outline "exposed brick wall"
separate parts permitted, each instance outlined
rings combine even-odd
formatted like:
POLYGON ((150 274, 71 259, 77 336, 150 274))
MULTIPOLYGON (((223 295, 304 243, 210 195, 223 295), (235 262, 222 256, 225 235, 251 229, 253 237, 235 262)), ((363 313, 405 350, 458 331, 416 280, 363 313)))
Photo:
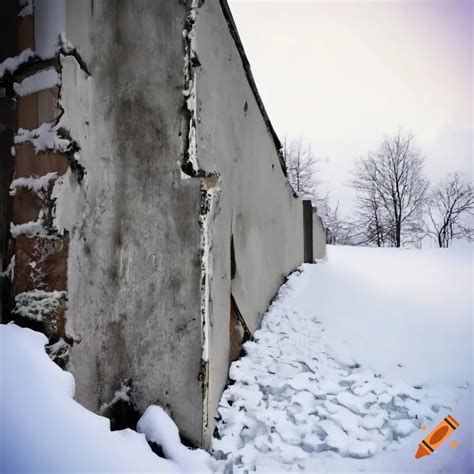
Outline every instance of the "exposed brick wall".
MULTIPOLYGON (((9 188, 13 175, 14 160, 10 153, 11 144, 14 122, 14 103, 7 93, 6 87, 0 84, 0 160, 1 164, 0 181, 0 271, 4 271, 9 264, 11 257, 11 253, 9 249, 9 236, 10 207, 9 188)), ((3 0, 1 5, 0 26, 0 62, 8 57, 15 56, 19 52, 18 35, 18 0, 3 0)), ((0 278, 0 321, 7 322, 11 319, 12 295, 10 280, 6 278, 0 278)))
MULTIPOLYGON (((15 265, 12 286, 16 302, 13 312, 13 319, 19 323, 41 329, 54 341, 61 337, 66 338, 64 317, 66 308, 64 293, 67 289, 67 274, 68 236, 67 231, 60 234, 54 226, 55 201, 51 196, 56 179, 52 179, 46 188, 36 190, 23 186, 18 186, 10 191, 7 210, 8 220, 14 225, 18 225, 41 221, 43 231, 39 234, 26 229, 10 235, 8 260, 14 256, 15 265), (52 310, 50 305, 40 303, 48 299, 61 301, 52 310), (43 293, 32 293, 32 297, 28 298, 28 293, 38 291, 43 293), (48 310, 51 314, 38 314, 48 310)), ((60 90, 59 85, 23 96, 15 95, 13 84, 33 76, 44 69, 54 68, 60 72, 59 54, 56 58, 45 60, 36 60, 22 65, 1 79, 14 104, 14 133, 21 129, 33 130, 45 123, 57 123, 62 113, 60 102, 60 90)), ((13 176, 9 176, 8 187, 13 178, 40 178, 51 172, 56 173, 56 178, 65 174, 69 167, 71 157, 66 153, 54 150, 36 150, 31 141, 14 144, 10 133, 9 150, 12 146, 13 176)), ((13 56, 28 48, 35 51, 35 24, 33 14, 22 17, 16 16, 17 50, 13 56)), ((20 12, 17 5, 16 15, 20 12)))

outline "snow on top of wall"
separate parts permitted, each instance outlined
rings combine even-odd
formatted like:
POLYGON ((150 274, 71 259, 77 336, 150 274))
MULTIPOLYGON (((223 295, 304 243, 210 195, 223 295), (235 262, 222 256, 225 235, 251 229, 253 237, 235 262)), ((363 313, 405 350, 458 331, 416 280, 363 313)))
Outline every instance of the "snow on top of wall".
POLYGON ((10 233, 14 239, 20 235, 24 235, 32 237, 33 236, 48 236, 48 231, 43 225, 43 220, 41 217, 36 221, 30 221, 26 223, 20 224, 16 224, 10 223, 10 233))
POLYGON ((54 68, 44 70, 40 71, 33 75, 26 78, 19 83, 15 82, 13 86, 15 93, 20 96, 25 96, 60 85, 61 81, 60 75, 58 73, 54 68))
POLYGON ((0 79, 8 72, 13 73, 18 67, 27 62, 33 58, 37 57, 37 54, 29 48, 24 50, 18 55, 14 57, 10 57, 4 60, 0 65, 0 79))
POLYGON ((37 48, 34 52, 30 47, 22 51, 16 56, 7 58, 2 62, 0 64, 0 80, 8 72, 12 74, 21 66, 31 60, 38 60, 42 59, 45 60, 54 58, 59 53, 63 53, 67 54, 72 52, 76 49, 72 43, 67 38, 64 32, 56 32, 52 39, 49 39, 47 45, 41 49, 37 48))
POLYGON ((40 60, 46 60, 54 58, 59 52, 70 53, 75 50, 71 42, 65 36, 66 24, 65 0, 35 0, 34 5, 32 0, 24 0, 19 4, 22 8, 18 16, 22 16, 32 15, 34 10, 35 19, 34 23, 35 51, 29 48, 22 51, 16 56, 7 58, 0 64, 0 80, 8 72, 12 74, 22 65, 33 59, 40 60))
POLYGON ((50 172, 43 176, 37 177, 29 176, 31 177, 21 177, 13 180, 10 186, 10 195, 16 195, 16 188, 25 188, 30 190, 36 193, 40 191, 46 191, 49 187, 52 181, 56 180, 58 175, 57 172, 50 172))
POLYGON ((58 132, 59 124, 55 125, 53 122, 48 122, 33 130, 28 130, 20 128, 14 138, 14 143, 19 144, 24 143, 29 141, 34 145, 36 153, 40 151, 48 151, 46 150, 66 152, 71 144, 70 140, 59 137, 58 132))
POLYGON ((10 222, 10 232, 12 237, 15 238, 21 235, 24 235, 30 237, 37 236, 41 236, 55 238, 54 236, 49 236, 49 232, 44 226, 45 223, 44 218, 44 211, 42 208, 39 212, 37 221, 30 221, 26 223, 19 224, 15 224, 12 222, 10 222))
POLYGON ((45 352, 46 337, 37 332, 9 324, 0 326, 0 351, 2 371, 2 400, 0 406, 0 416, 3 434, 0 438, 0 472, 105 472, 187 472, 196 472, 196 465, 207 473, 206 457, 202 451, 192 451, 179 445, 173 422, 154 407, 139 423, 143 430, 153 439, 160 439, 162 443, 171 448, 172 455, 177 457, 172 460, 162 458, 153 453, 146 441, 145 435, 129 429, 111 432, 110 421, 89 411, 74 400, 75 383, 72 374, 63 370, 52 361, 45 352))
POLYGON ((19 293, 15 298, 15 307, 14 312, 17 316, 41 322, 56 314, 61 308, 66 297, 66 291, 56 291, 48 292, 41 290, 34 290, 32 291, 19 293))

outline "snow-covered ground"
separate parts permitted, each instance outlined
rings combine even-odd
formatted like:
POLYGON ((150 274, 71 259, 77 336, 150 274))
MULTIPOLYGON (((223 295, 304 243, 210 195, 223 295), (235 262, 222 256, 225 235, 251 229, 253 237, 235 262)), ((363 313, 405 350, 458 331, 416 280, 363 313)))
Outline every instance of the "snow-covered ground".
POLYGON ((275 473, 289 470, 315 472, 473 472, 473 382, 472 247, 450 250, 414 250, 329 247, 327 264, 303 265, 280 290, 253 341, 246 344, 247 355, 232 365, 230 377, 235 381, 222 395, 218 433, 211 445, 218 462, 202 450, 190 450, 180 443, 177 427, 159 406, 148 407, 135 430, 110 431, 110 421, 89 411, 73 400, 74 378, 51 361, 45 351, 46 338, 39 333, 10 324, 0 326, 0 472, 228 472, 263 471, 275 473), (450 413, 461 425, 435 453, 417 460, 414 455, 421 440, 450 413), (153 453, 146 440, 160 444, 166 460, 153 453))
POLYGON ((236 382, 226 390, 221 401, 218 434, 212 445, 215 456, 226 459, 228 471, 268 471, 305 470, 313 472, 473 472, 473 409, 472 392, 473 370, 472 275, 472 247, 466 246, 459 249, 440 249, 418 250, 329 247, 327 263, 305 266, 291 276, 268 311, 254 341, 246 344, 247 355, 232 365, 230 377, 236 382), (461 424, 458 430, 431 456, 415 459, 418 443, 449 413, 461 424), (456 441, 459 445, 451 448, 450 441, 456 441))

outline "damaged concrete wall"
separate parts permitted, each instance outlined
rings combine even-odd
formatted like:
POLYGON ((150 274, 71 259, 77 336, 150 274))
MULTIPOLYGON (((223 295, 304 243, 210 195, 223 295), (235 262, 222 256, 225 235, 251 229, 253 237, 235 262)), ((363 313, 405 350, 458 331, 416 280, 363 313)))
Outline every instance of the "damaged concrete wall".
POLYGON ((232 296, 249 330, 253 332, 258 326, 261 318, 285 277, 303 262, 303 202, 295 197, 282 169, 278 142, 266 116, 245 66, 245 62, 228 15, 226 2, 205 1, 197 10, 195 42, 196 51, 197 143, 197 158, 200 168, 219 176, 218 184, 220 191, 213 220, 211 237, 212 257, 209 270, 210 284, 209 327, 209 390, 207 403, 208 417, 205 438, 209 439, 213 429, 213 419, 221 392, 226 382, 229 364, 229 351, 235 352, 232 339, 235 332, 229 325, 232 296))
POLYGON ((14 285, 17 301, 16 315, 27 318, 41 310, 55 315, 51 325, 44 328, 55 348, 67 351, 63 361, 76 377, 76 399, 88 408, 111 417, 119 427, 112 402, 118 389, 127 394, 138 413, 154 402, 164 407, 175 420, 184 438, 196 445, 206 445, 212 434, 217 404, 227 378, 229 363, 238 356, 242 343, 251 335, 286 275, 303 262, 303 205, 293 194, 284 172, 277 138, 259 98, 225 1, 78 0, 22 0, 24 43, 19 49, 18 68, 7 76, 10 91, 17 102, 18 121, 14 152, 16 184, 12 184, 12 239, 16 261, 14 285))
POLYGON ((67 38, 78 50, 91 75, 87 77, 73 60, 63 62, 63 101, 67 123, 81 145, 80 161, 86 173, 79 197, 71 199, 77 192, 77 183, 71 182, 63 193, 65 226, 72 226, 68 274, 69 303, 67 327, 80 342, 71 349, 71 369, 76 377, 77 399, 96 412, 109 403, 122 382, 132 383, 131 398, 139 412, 156 402, 168 410, 179 426, 183 435, 195 444, 202 443, 202 416, 200 286, 201 267, 199 218, 200 212, 201 182, 182 175, 180 164, 187 144, 187 118, 185 114, 183 33, 187 11, 182 2, 155 2, 144 0, 78 2, 69 0, 66 7, 67 38), (71 208, 76 217, 71 221, 71 208))
POLYGON ((154 402, 166 408, 180 427, 183 436, 196 445, 202 444, 203 404, 201 293, 202 256, 204 184, 180 170, 189 155, 189 114, 184 93, 186 56, 183 39, 188 7, 181 2, 126 1, 24 0, 14 10, 19 19, 18 33, 23 42, 12 56, 0 65, 1 77, 16 105, 16 136, 9 135, 14 157, 14 176, 6 177, 12 196, 10 238, 15 265, 13 284, 16 296, 15 320, 48 333, 53 348, 68 352, 69 368, 76 377, 76 399, 87 407, 115 418, 110 403, 116 390, 126 383, 133 407, 140 412, 154 402))

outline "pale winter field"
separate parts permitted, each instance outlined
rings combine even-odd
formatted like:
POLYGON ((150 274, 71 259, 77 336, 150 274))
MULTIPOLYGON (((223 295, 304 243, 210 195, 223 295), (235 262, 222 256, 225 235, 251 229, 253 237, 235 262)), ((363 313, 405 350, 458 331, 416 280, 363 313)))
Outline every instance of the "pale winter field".
POLYGON ((247 355, 231 366, 232 383, 222 397, 218 432, 212 443, 213 458, 202 450, 193 451, 181 445, 175 425, 159 407, 149 407, 136 429, 111 432, 108 420, 90 412, 73 400, 74 378, 50 361, 44 350, 45 336, 13 325, 0 325, 0 472, 252 472, 306 471, 311 472, 473 472, 473 398, 472 247, 464 246, 457 249, 409 250, 329 247, 327 262, 302 266, 280 290, 253 341, 246 344, 247 355), (414 456, 420 441, 449 413, 461 425, 434 454, 416 460, 414 456), (166 460, 155 455, 145 440, 161 444, 166 460))
POLYGON ((236 381, 224 394, 220 410, 219 439, 214 440, 213 447, 216 455, 225 459, 234 470, 307 470, 313 472, 473 472, 473 402, 472 246, 463 246, 458 249, 436 249, 422 250, 328 247, 328 263, 302 266, 302 273, 293 273, 266 315, 254 342, 248 344, 248 355, 233 365, 230 377, 236 381), (462 425, 433 455, 416 460, 415 453, 421 440, 449 413, 462 425), (452 439, 460 443, 454 449, 448 445, 452 439))

